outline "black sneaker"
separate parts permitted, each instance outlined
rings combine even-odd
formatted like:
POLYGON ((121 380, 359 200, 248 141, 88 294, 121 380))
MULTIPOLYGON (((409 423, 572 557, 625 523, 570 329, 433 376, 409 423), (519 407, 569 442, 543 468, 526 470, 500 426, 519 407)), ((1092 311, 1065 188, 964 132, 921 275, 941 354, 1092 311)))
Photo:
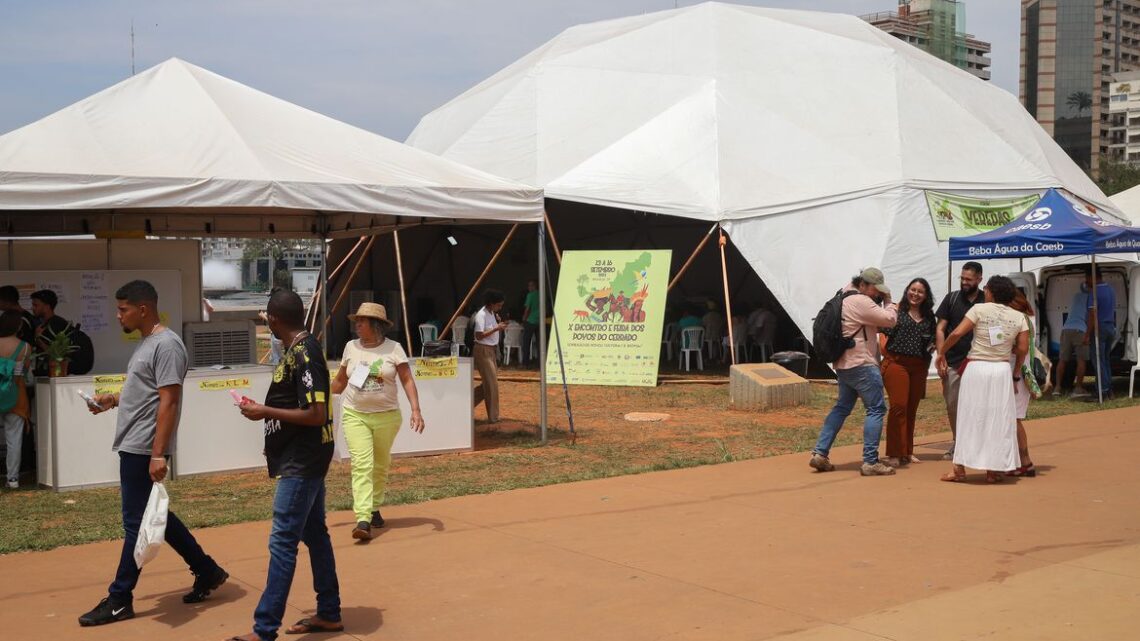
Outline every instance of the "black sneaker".
POLYGON ((97 606, 89 612, 78 618, 79 624, 84 627, 102 625, 134 618, 135 614, 131 604, 114 604, 108 596, 101 600, 97 606))
POLYGON ((195 579, 191 591, 182 596, 183 603, 190 604, 202 602, 208 597, 211 592, 224 584, 229 577, 228 573, 219 566, 216 566, 211 572, 201 575, 195 574, 195 579))
POLYGON ((369 522, 360 521, 352 531, 352 539, 367 541, 371 539, 371 528, 369 522))
POLYGON ((371 521, 370 525, 374 528, 383 528, 385 524, 385 521, 378 510, 371 513, 371 521))

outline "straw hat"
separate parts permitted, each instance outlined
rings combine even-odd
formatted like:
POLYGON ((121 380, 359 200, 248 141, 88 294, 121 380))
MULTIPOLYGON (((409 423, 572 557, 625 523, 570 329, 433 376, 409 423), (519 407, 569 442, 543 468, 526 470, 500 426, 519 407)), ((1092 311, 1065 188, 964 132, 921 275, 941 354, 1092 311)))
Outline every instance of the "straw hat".
POLYGON ((360 306, 355 314, 349 314, 348 319, 354 322, 359 318, 368 318, 377 320, 388 326, 392 326, 393 322, 388 319, 385 307, 381 304, 370 302, 363 302, 360 306))

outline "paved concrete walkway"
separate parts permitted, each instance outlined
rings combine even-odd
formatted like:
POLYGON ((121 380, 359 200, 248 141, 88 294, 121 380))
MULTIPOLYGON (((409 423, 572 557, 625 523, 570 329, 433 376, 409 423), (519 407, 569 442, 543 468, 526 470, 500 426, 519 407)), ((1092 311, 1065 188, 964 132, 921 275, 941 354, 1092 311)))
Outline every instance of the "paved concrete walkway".
MULTIPOLYGON (((345 512, 330 515, 348 633, 303 638, 468 641, 514 639, 589 640, 774 639, 788 640, 1093 639, 1132 638, 1140 584, 1140 407, 1033 422, 1029 428, 1033 456, 1041 476, 998 485, 941 483, 936 478, 950 466, 938 460, 946 444, 927 439, 918 452, 926 460, 892 477, 862 478, 857 473, 858 446, 833 451, 839 471, 813 474, 804 454, 386 508, 391 526, 367 546, 350 542, 351 516, 345 512)), ((179 601, 191 579, 169 548, 145 571, 135 596, 136 620, 82 630, 75 619, 104 596, 120 546, 112 542, 0 557, 0 600, 6 613, 5 639, 216 639, 247 632, 266 576, 268 522, 199 530, 201 542, 234 578, 205 603, 187 607, 179 601)), ((286 618, 291 623, 314 608, 306 555, 303 551, 286 618)))

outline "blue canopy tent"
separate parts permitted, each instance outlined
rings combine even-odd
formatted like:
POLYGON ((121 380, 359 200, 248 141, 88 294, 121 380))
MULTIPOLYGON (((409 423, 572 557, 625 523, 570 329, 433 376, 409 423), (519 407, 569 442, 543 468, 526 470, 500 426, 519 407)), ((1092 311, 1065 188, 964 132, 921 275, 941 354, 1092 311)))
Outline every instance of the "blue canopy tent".
MULTIPOLYGON (((1095 275, 1097 254, 1133 252, 1140 251, 1140 228, 1125 226, 1100 217, 1092 207, 1061 191, 1049 189, 1038 202, 1016 219, 1000 228, 972 236, 951 238, 949 242, 949 260, 972 260, 1002 258, 1052 257, 1074 255, 1089 255, 1095 275)), ((1096 335, 1096 365, 1098 381, 1102 380, 1098 316, 1094 331, 1096 335)), ((1099 400, 1103 402, 1103 394, 1098 383, 1099 400)))

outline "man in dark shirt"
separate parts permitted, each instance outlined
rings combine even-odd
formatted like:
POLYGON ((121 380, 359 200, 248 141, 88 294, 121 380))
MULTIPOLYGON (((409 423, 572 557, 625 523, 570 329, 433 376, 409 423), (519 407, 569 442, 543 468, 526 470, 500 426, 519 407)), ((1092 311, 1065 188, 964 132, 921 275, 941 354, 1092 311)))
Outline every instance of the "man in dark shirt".
MULTIPOLYGON (((982 266, 976 262, 968 262, 963 266, 960 276, 960 290, 951 293, 942 300, 936 315, 938 320, 935 339, 940 354, 945 340, 963 320, 966 314, 973 305, 985 301, 980 288, 983 275, 982 266)), ((956 438, 956 425, 958 398, 960 379, 959 369, 969 353, 973 337, 972 332, 963 336, 946 355, 947 367, 941 367, 938 373, 941 379, 948 417, 952 433, 956 438)), ((944 461, 953 459, 954 449, 952 445, 949 451, 943 456, 944 461)))
MULTIPOLYGON (((71 323, 65 319, 55 314, 55 309, 58 304, 58 295, 52 290, 45 289, 36 291, 31 295, 32 305, 32 312, 38 321, 35 331, 35 346, 37 355, 44 353, 46 346, 57 334, 70 332, 71 323)), ((34 371, 37 376, 48 376, 48 363, 43 359, 38 359, 34 371)))
POLYGON ((237 638, 249 641, 273 641, 281 625, 295 569, 299 542, 303 541, 308 547, 317 602, 317 614, 299 621, 287 630, 287 634, 342 631, 339 588, 333 551, 325 520, 325 477, 333 454, 334 434, 331 416, 330 379, 322 347, 304 328, 304 306, 295 292, 280 290, 271 295, 266 312, 269 328, 285 347, 284 355, 277 365, 264 405, 243 399, 240 412, 250 420, 263 420, 265 427, 265 452, 270 476, 278 479, 273 509, 273 524, 269 542, 270 558, 266 588, 255 611, 253 633, 237 638))
POLYGON ((16 336, 30 345, 34 345, 36 320, 32 313, 22 308, 20 304, 20 295, 16 287, 9 285, 0 287, 0 312, 9 311, 19 313, 23 319, 16 336))

